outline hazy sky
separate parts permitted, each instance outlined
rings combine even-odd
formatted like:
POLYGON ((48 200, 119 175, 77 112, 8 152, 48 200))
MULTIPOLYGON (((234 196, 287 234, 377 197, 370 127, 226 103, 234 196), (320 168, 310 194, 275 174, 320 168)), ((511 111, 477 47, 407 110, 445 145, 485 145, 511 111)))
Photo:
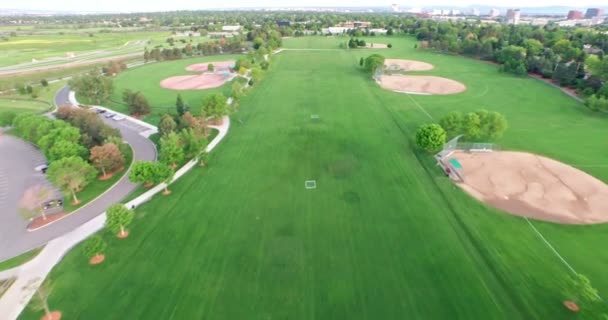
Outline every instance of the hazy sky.
POLYGON ((604 0, 585 0, 581 1, 571 0, 460 0, 412 0, 408 1, 384 0, 275 0, 220 0, 216 1, 204 0, 148 0, 144 1, 114 0, 21 0, 18 1, 3 1, 0 8, 23 9, 56 10, 87 11, 154 11, 177 10, 189 10, 215 8, 253 7, 272 7, 323 6, 389 6, 393 1, 403 7, 438 5, 449 7, 464 6, 472 4, 508 7, 542 6, 555 5, 571 6, 582 8, 593 6, 607 5, 608 1, 604 0))

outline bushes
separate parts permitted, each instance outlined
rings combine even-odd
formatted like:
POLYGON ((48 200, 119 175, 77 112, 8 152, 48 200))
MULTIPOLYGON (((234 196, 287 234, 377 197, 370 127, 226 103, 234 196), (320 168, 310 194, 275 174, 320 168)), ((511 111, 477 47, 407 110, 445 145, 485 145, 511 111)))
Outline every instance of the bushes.
POLYGON ((608 99, 601 96, 599 97, 596 95, 591 95, 590 97, 586 99, 585 104, 590 110, 595 111, 601 111, 608 112, 608 99))
POLYGON ((383 68, 384 66, 385 57, 381 55, 377 54, 373 54, 366 58, 364 62, 364 67, 365 71, 373 75, 376 71, 379 68, 383 68))
POLYGON ((442 118, 439 123, 446 132, 449 139, 453 138, 458 135, 463 134, 465 140, 472 141, 491 141, 501 137, 508 126, 506 118, 501 114, 497 112, 489 112, 485 110, 480 110, 465 114, 458 112, 452 112, 442 118))
POLYGON ((436 124, 425 124, 420 127, 417 131, 415 136, 417 146, 429 152, 433 152, 438 150, 445 144, 446 140, 446 132, 440 125, 436 124))

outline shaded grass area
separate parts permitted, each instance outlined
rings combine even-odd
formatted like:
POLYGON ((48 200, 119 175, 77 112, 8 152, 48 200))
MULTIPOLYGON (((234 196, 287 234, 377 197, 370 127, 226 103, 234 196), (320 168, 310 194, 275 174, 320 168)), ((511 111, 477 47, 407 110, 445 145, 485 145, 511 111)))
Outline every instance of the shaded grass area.
POLYGON ((124 169, 114 174, 111 178, 102 181, 98 179, 96 179, 90 183, 81 191, 76 193, 76 195, 81 202, 77 205, 72 204, 73 197, 70 192, 64 193, 64 210, 66 213, 70 213, 84 206, 105 192, 118 181, 121 179, 126 172, 133 161, 133 152, 131 148, 128 148, 128 152, 125 156, 125 165, 124 169))
POLYGON ((0 98, 0 113, 5 112, 12 112, 19 113, 26 112, 37 113, 46 111, 50 109, 51 105, 45 101, 31 99, 7 98, 0 98))
POLYGON ((0 271, 2 271, 10 269, 21 265, 29 261, 38 255, 38 253, 43 249, 41 248, 37 248, 24 253, 15 257, 8 259, 9 260, 0 261, 0 271))
MULTIPOLYGON (((608 133, 604 118, 587 112, 574 100, 538 81, 498 73, 497 68, 473 60, 414 51, 412 39, 392 38, 395 47, 389 56, 431 62, 437 68, 428 73, 452 78, 468 85, 466 93, 449 96, 416 97, 383 91, 358 66, 360 51, 318 52, 286 52, 276 55, 265 80, 240 102, 238 121, 214 153, 209 168, 196 168, 172 186, 172 195, 156 198, 139 208, 128 239, 120 242, 110 235, 106 263, 90 268, 77 247, 50 273, 57 286, 50 302, 70 318, 255 319, 548 319, 579 319, 561 306, 563 285, 569 270, 529 226, 527 220, 499 212, 474 200, 445 178, 430 155, 417 151, 412 140, 416 128, 453 110, 469 111, 484 108, 505 113, 511 127, 500 143, 504 148, 536 151, 568 163, 577 160, 602 163, 604 157, 600 137, 608 133), (304 180, 317 180, 317 189, 305 190, 304 180)), ((580 272, 588 276, 601 293, 608 291, 608 283, 602 272, 608 256, 602 245, 608 240, 607 226, 580 227, 533 222, 557 249, 580 272)), ((588 167, 589 172, 608 182, 608 168, 588 167)), ((309 41, 332 41, 325 38, 305 38, 302 47, 314 45, 309 41)), ((34 319, 40 316, 27 310, 22 319, 34 319)))

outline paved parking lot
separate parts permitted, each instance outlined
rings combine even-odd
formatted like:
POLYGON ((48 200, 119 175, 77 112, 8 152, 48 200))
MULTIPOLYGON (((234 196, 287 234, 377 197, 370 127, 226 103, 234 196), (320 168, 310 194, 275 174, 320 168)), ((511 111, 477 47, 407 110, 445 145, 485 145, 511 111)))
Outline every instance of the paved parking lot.
POLYGON ((4 244, 10 243, 9 239, 13 239, 23 232, 26 227, 28 222, 19 213, 20 201, 25 191, 29 188, 38 185, 48 186, 53 192, 49 197, 50 200, 61 196, 61 193, 48 182, 45 175, 34 170, 35 166, 45 163, 45 159, 38 149, 23 140, 5 134, 0 136, 0 171, 0 212, 0 247, 4 244))

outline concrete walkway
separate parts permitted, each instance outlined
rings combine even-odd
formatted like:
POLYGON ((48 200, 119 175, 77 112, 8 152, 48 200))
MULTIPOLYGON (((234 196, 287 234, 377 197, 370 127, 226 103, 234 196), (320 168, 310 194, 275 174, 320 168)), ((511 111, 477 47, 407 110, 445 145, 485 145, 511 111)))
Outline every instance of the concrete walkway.
MULTIPOLYGON (((16 276, 16 280, 0 299, 0 311, 1 319, 6 320, 16 319, 26 306, 37 289, 52 269, 72 247, 104 227, 106 216, 105 211, 75 229, 49 242, 37 257, 26 263, 16 268, 0 272, 0 280, 16 276)), ((230 119, 226 115, 221 126, 209 126, 218 130, 219 134, 208 144, 206 151, 211 152, 227 134, 230 126, 230 119)), ((135 206, 136 207, 149 200, 155 195, 163 191, 166 184, 162 183, 154 187, 135 199, 127 203, 127 207, 135 206)), ((177 171, 171 184, 197 165, 199 159, 194 159, 177 171)))

